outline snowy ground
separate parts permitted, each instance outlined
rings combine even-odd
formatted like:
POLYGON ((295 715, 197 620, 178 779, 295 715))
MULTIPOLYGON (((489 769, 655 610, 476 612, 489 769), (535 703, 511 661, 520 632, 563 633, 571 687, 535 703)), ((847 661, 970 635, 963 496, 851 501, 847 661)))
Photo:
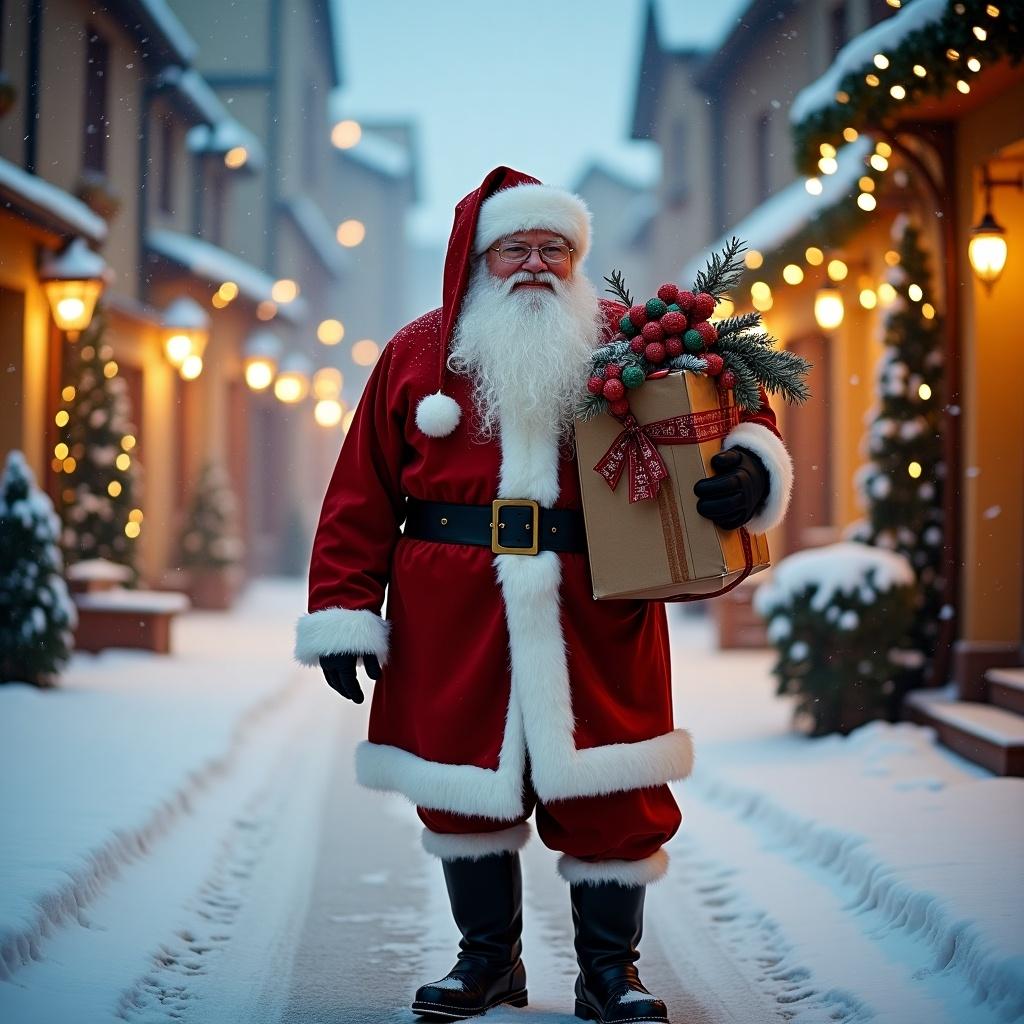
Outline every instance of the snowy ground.
MULTIPOLYGON (((291 663, 292 627, 304 604, 300 582, 268 581, 255 586, 233 614, 191 613, 178 619, 171 659, 124 651, 74 656, 65 693, 0 688, 0 998, 0 1021, 13 1024, 61 1020, 275 1024, 417 1021, 406 1007, 416 986, 449 970, 457 946, 438 863, 421 851, 416 813, 403 799, 360 790, 352 780, 351 748, 365 733, 367 709, 338 699, 314 672, 291 663)), ((705 625, 673 609, 677 719, 695 734, 698 768, 676 791, 686 820, 671 845, 670 875, 650 889, 641 970, 647 985, 667 1000, 678 1024, 875 1021, 897 1024, 985 1024, 1024 1018, 1024 903, 1017 877, 1024 852, 1024 781, 995 778, 933 744, 930 730, 908 724, 868 726, 847 739, 804 740, 788 733, 788 702, 774 697, 767 653, 714 653, 705 625)), ((574 971, 567 889, 555 872, 555 856, 534 837, 524 852, 529 1009, 492 1011, 491 1022, 569 1024, 574 971)))

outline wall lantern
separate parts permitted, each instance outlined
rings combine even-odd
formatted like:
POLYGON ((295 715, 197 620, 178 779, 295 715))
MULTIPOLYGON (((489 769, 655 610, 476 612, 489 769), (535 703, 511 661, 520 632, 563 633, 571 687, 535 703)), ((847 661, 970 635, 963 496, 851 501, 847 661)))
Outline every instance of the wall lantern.
POLYGON ((278 375, 274 383, 274 394, 282 403, 295 404, 304 400, 310 390, 310 377, 312 370, 312 361, 300 352, 289 352, 281 361, 278 375))
POLYGON ((821 288, 816 292, 814 304, 814 314, 819 327, 824 330, 832 330, 840 326, 844 318, 844 302, 840 289, 833 286, 826 286, 821 288))
POLYGON ((70 341, 74 341, 91 322, 97 301, 111 274, 103 258, 90 249, 83 238, 77 236, 58 254, 51 253, 43 261, 39 270, 39 278, 43 285, 55 322, 60 330, 66 333, 70 341))
POLYGON ((210 317, 200 304, 188 296, 180 296, 169 303, 162 315, 165 354, 169 362, 177 368, 183 379, 195 379, 201 373, 203 364, 202 360, 209 334, 210 317))
POLYGON ((982 185, 985 196, 985 210, 981 221, 972 227, 968 251, 969 260, 976 276, 989 290, 1002 274, 1007 259, 1008 249, 1005 230, 996 220, 991 209, 991 193, 993 188, 1003 186, 1024 189, 1024 172, 1012 179, 995 179, 990 176, 988 165, 984 164, 982 175, 982 185))
POLYGON ((278 336, 268 329, 257 329, 251 333, 243 345, 243 366, 246 383, 252 391, 259 392, 266 390, 272 383, 277 372, 278 364, 284 347, 278 336))

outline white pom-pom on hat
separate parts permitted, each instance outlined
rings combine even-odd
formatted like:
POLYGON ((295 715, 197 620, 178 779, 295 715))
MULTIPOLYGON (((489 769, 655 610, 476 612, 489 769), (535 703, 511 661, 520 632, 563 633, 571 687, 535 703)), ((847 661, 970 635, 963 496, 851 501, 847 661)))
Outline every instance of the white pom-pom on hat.
POLYGON ((576 262, 581 262, 589 251, 591 214, 583 200, 573 193, 555 186, 540 184, 523 184, 499 190, 482 203, 478 217, 474 239, 474 251, 479 255, 498 239, 519 231, 535 229, 547 229, 564 237, 574 246, 576 262))
POLYGON ((440 391, 422 397, 416 406, 415 423, 423 433, 432 437, 443 437, 452 433, 461 419, 461 408, 456 400, 440 391))

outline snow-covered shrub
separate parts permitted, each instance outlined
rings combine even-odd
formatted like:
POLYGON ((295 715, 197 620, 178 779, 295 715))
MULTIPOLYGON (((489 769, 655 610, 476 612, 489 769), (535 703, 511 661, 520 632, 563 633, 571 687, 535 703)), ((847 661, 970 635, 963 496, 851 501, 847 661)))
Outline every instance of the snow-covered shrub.
POLYGON ((73 630, 77 623, 77 613, 62 575, 63 557, 59 546, 60 522, 49 497, 36 487, 33 473, 19 450, 13 450, 8 455, 3 476, 0 480, 0 683, 16 681, 50 686, 73 649, 73 630))
POLYGON ((238 534, 237 502, 226 473, 220 463, 210 460, 204 467, 193 494, 185 526, 180 539, 180 554, 181 564, 193 569, 200 568, 218 569, 237 565, 242 559, 244 545, 238 534))
POLYGON ((795 694, 798 698, 794 711, 796 724, 814 736, 835 732, 846 733, 875 717, 893 717, 893 677, 904 665, 908 652, 896 647, 905 636, 914 610, 914 573, 907 559, 898 553, 854 542, 844 542, 799 552, 782 560, 774 569, 770 580, 754 594, 754 609, 768 621, 768 635, 779 653, 774 669, 780 694, 795 694))

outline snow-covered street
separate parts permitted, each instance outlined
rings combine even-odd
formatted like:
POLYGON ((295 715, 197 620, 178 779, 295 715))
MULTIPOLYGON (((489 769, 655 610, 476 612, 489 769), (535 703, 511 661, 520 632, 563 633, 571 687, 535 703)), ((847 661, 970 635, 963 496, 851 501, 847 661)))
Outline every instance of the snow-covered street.
MULTIPOLYGON (((328 1022, 415 1021, 407 1006, 417 985, 446 973, 457 949, 439 864, 421 849, 416 811, 401 798, 360 789, 353 780, 352 748, 365 735, 367 708, 343 701, 312 671, 291 662, 292 629, 305 599, 301 581, 257 582, 231 614, 190 612, 176 623, 175 655, 164 659, 126 651, 74 656, 63 691, 46 693, 11 685, 0 691, 5 832, 0 847, 0 1020, 14 1024, 49 1021, 328 1022)), ((674 787, 686 820, 671 846, 668 877, 649 888, 640 973, 680 1022, 851 1021, 934 1024, 1010 1021, 1024 1017, 1024 905, 1016 878, 1024 850, 1024 781, 992 776, 935 745, 929 729, 875 722, 846 738, 806 741, 788 732, 789 701, 773 697, 769 652, 716 653, 707 624, 672 608, 677 723, 692 730, 698 755, 693 777, 674 787)), ((534 835, 525 850, 525 950, 531 1006, 490 1012, 488 1021, 571 1022, 574 964, 567 888, 555 871, 555 857, 534 835)))

